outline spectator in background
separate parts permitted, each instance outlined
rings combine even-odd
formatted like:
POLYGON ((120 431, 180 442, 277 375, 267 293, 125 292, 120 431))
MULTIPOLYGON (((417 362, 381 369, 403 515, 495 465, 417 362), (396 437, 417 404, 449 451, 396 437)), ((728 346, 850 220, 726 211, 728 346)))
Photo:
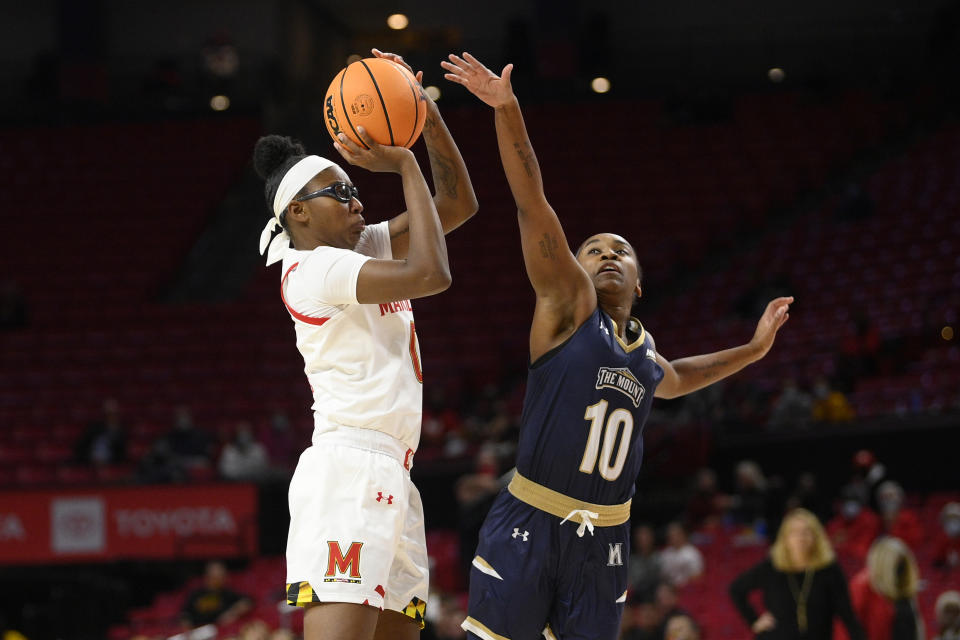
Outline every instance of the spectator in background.
POLYGON ((736 491, 730 499, 730 516, 735 524, 750 526, 761 533, 765 533, 765 520, 767 493, 767 481, 761 469, 757 463, 751 460, 744 460, 737 464, 735 471, 735 479, 736 491))
POLYGON ((666 583, 675 587, 680 587, 701 576, 704 570, 704 563, 702 554, 695 546, 689 543, 686 530, 680 522, 672 522, 667 526, 666 535, 667 545, 660 553, 661 576, 666 583))
POLYGON ((861 449, 854 454, 851 463, 850 480, 844 485, 843 490, 855 493, 860 496, 860 501, 875 511, 877 508, 877 488, 888 479, 886 468, 869 449, 861 449))
POLYGON ((211 458, 211 449, 212 443, 209 435, 195 424, 190 409, 184 406, 179 406, 174 410, 173 428, 164 436, 174 457, 178 459, 181 465, 186 468, 209 466, 211 458))
POLYGON ((171 452, 169 443, 166 439, 160 438, 153 443, 149 451, 142 458, 137 469, 136 476, 137 481, 143 484, 161 484, 184 481, 186 474, 178 458, 171 452))
POLYGON ((936 601, 935 608, 935 618, 938 629, 938 633, 934 640, 960 640, 960 592, 951 589, 940 594, 936 601))
POLYGON ((120 418, 120 407, 118 401, 113 398, 106 398, 103 403, 103 417, 90 423, 87 429, 75 446, 75 456, 78 462, 100 466, 125 462, 127 458, 127 445, 126 430, 120 418))
MULTIPOLYGON (((924 626, 916 604, 919 576, 919 572, 913 554, 901 540, 890 537, 882 537, 873 544, 868 554, 866 566, 851 579, 850 590, 853 609, 870 640, 925 640, 924 626)), ((846 640, 841 629, 840 640, 846 640)))
POLYGON ((652 595, 639 593, 630 593, 625 607, 624 614, 621 620, 621 631, 620 640, 662 640, 661 620, 652 595))
POLYGON ((665 638, 667 633, 667 623, 672 617, 688 615, 686 611, 679 607, 677 591, 671 584, 663 583, 657 587, 654 604, 657 610, 657 616, 661 620, 659 634, 660 638, 665 638))
POLYGON ((901 486, 893 481, 886 481, 877 488, 877 502, 884 534, 898 538, 912 548, 917 548, 924 542, 924 531, 919 516, 912 510, 904 507, 904 492, 901 486))
POLYGON ((689 615, 683 614, 677 614, 669 618, 666 622, 664 640, 700 640, 700 630, 699 626, 689 615))
POLYGON ((829 541, 818 519, 809 511, 798 509, 786 514, 768 558, 739 575, 729 587, 730 596, 744 620, 758 637, 770 640, 820 640, 832 638, 834 617, 840 617, 853 640, 867 640, 864 632, 852 610, 845 577, 836 560, 829 541), (759 615, 750 603, 748 595, 755 590, 761 590, 766 611, 759 615))
POLYGON ((790 511, 797 508, 803 508, 813 513, 821 520, 828 518, 830 514, 829 504, 819 490, 815 473, 809 472, 803 472, 798 477, 793 492, 786 498, 784 511, 790 511))
POLYGON ((660 555, 655 546, 655 537, 653 528, 646 524, 640 524, 633 531, 633 544, 628 563, 628 585, 631 592, 640 593, 651 596, 655 593, 661 579, 661 570, 660 555))
POLYGON ((460 537, 461 567, 464 574, 468 574, 479 539, 479 532, 485 518, 499 492, 512 479, 512 471, 500 477, 500 463, 496 453, 497 449, 493 443, 488 443, 481 447, 475 459, 475 473, 462 475, 455 483, 455 494, 459 509, 458 521, 460 537))
POLYGON ((944 505, 940 513, 941 528, 934 534, 933 553, 933 565, 940 568, 953 569, 960 566, 960 503, 951 502, 944 505))
POLYGON ((718 524, 722 516, 724 497, 718 492, 716 474, 712 469, 702 468, 697 472, 691 494, 687 501, 684 518, 688 530, 695 531, 702 529, 712 529, 718 524))
POLYGON ((225 565, 217 560, 207 563, 204 576, 204 585, 190 593, 185 601, 181 611, 181 621, 184 627, 195 627, 210 624, 222 625, 234 622, 251 609, 252 603, 247 596, 234 592, 226 586, 228 574, 225 565))
POLYGON ((848 422, 853 420, 855 416, 853 409, 845 395, 841 391, 832 388, 826 378, 820 376, 815 383, 813 390, 814 401, 812 409, 812 418, 818 422, 848 422))
POLYGON ((812 415, 813 399, 810 394, 800 389, 794 379, 786 380, 780 393, 772 407, 768 423, 771 428, 776 428, 794 425, 804 425, 809 423, 812 415))
POLYGON ((867 505, 863 503, 861 494, 852 488, 845 488, 838 503, 836 516, 828 522, 827 531, 836 550, 842 557, 851 557, 861 562, 864 561, 871 545, 881 531, 881 524, 879 516, 867 505))
POLYGON ((855 493, 859 496, 862 503, 877 510, 876 491, 878 486, 887 480, 887 471, 885 466, 880 462, 872 451, 864 449, 856 452, 852 460, 852 472, 849 482, 844 486, 844 491, 855 493))
POLYGON ((11 280, 5 280, 0 285, 0 331, 21 329, 27 326, 28 320, 26 301, 17 283, 11 280))
POLYGON ((247 481, 257 481, 266 478, 271 471, 268 457, 265 447, 255 440, 251 425, 246 422, 240 422, 237 427, 233 440, 225 445, 221 453, 219 461, 219 471, 223 477, 230 480, 247 481))
MULTIPOLYGON (((448 437, 458 435, 462 430, 459 414, 450 405, 446 392, 442 386, 435 384, 424 390, 424 407, 421 434, 421 445, 423 452, 431 457, 438 457, 444 454, 448 437)), ((463 441, 459 438, 455 438, 459 442, 463 441)), ((460 448, 454 445, 455 450, 460 448)))
POLYGON ((266 426, 260 430, 258 439, 265 448, 272 464, 283 469, 289 469, 295 466, 297 459, 307 442, 300 443, 294 433, 287 415, 281 411, 274 411, 266 426))

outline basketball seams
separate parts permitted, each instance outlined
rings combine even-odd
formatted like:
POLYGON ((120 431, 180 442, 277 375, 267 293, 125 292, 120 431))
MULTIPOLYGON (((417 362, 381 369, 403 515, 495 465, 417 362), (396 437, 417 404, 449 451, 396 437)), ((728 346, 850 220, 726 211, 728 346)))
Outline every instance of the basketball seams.
POLYGON ((376 91, 382 107, 390 138, 390 145, 396 145, 394 137, 389 115, 386 104, 374 74, 370 69, 365 60, 360 60, 360 62, 369 75, 376 91))
POLYGON ((335 142, 337 134, 341 132, 365 149, 370 147, 358 136, 358 128, 363 125, 372 130, 367 133, 378 143, 410 148, 419 136, 426 120, 426 105, 422 90, 412 75, 402 66, 389 60, 372 58, 354 62, 340 71, 331 83, 324 100, 326 111, 326 128, 335 142), (359 61, 364 68, 366 76, 357 69, 357 74, 347 77, 348 69, 359 61), (378 100, 383 110, 383 115, 375 113, 378 100), (412 125, 406 140, 402 140, 403 131, 412 125), (371 83, 376 91, 377 99, 372 98, 371 83), (336 105, 338 91, 340 106, 336 105), (346 105, 348 97, 352 104, 346 105), (412 101, 407 103, 407 94, 412 101), (414 110, 413 114, 408 113, 410 108, 414 110), (394 130, 394 120, 398 127, 394 130), (367 119, 361 116, 374 116, 367 119), (387 66, 395 71, 388 71, 387 66))
POLYGON ((414 102, 415 121, 409 137, 404 146, 409 148, 414 138, 418 131, 419 115, 419 96, 407 73, 397 65, 395 65, 397 73, 399 73, 407 83, 411 90, 414 102))
POLYGON ((343 86, 349 66, 343 70, 341 77, 339 93, 341 102, 342 112, 356 139, 365 149, 369 149, 369 148, 360 137, 351 121, 345 102, 343 95, 343 86))

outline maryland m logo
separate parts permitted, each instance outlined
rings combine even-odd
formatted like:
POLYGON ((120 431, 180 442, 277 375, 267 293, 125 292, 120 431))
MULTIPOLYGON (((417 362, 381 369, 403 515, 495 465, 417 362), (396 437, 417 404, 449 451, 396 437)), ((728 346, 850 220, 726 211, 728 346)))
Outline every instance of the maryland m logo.
POLYGON ((328 565, 324 582, 340 582, 359 583, 361 578, 360 569, 360 554, 363 542, 352 542, 345 556, 337 541, 328 541, 328 565), (349 574, 348 578, 345 574, 349 574))

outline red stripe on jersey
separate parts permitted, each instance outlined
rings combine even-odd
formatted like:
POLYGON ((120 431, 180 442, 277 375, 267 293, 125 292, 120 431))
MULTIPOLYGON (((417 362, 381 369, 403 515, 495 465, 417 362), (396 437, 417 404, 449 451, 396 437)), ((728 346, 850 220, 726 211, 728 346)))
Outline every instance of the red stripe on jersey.
POLYGON ((331 318, 325 317, 313 317, 302 314, 293 309, 287 302, 285 298, 284 291, 286 282, 289 275, 293 271, 298 267, 299 263, 294 263, 287 271, 282 279, 281 286, 281 298, 289 313, 296 319, 311 325, 320 326, 331 318))

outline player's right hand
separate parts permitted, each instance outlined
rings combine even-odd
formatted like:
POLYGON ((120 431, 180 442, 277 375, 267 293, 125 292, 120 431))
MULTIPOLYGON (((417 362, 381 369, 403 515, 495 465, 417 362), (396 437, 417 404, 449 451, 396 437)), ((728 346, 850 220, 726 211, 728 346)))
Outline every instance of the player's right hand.
POLYGON ((507 64, 499 77, 468 52, 464 52, 462 58, 453 54, 449 54, 449 61, 442 61, 440 66, 448 72, 443 75, 448 80, 463 86, 488 105, 495 108, 505 105, 513 100, 514 96, 510 79, 514 64, 507 64))
POLYGON ((338 141, 334 143, 336 149, 345 160, 352 165, 358 166, 374 172, 387 172, 400 173, 405 163, 416 160, 413 154, 409 149, 403 147, 378 144, 369 136, 364 128, 357 126, 357 133, 360 138, 369 148, 364 149, 341 132, 338 136, 338 141))

